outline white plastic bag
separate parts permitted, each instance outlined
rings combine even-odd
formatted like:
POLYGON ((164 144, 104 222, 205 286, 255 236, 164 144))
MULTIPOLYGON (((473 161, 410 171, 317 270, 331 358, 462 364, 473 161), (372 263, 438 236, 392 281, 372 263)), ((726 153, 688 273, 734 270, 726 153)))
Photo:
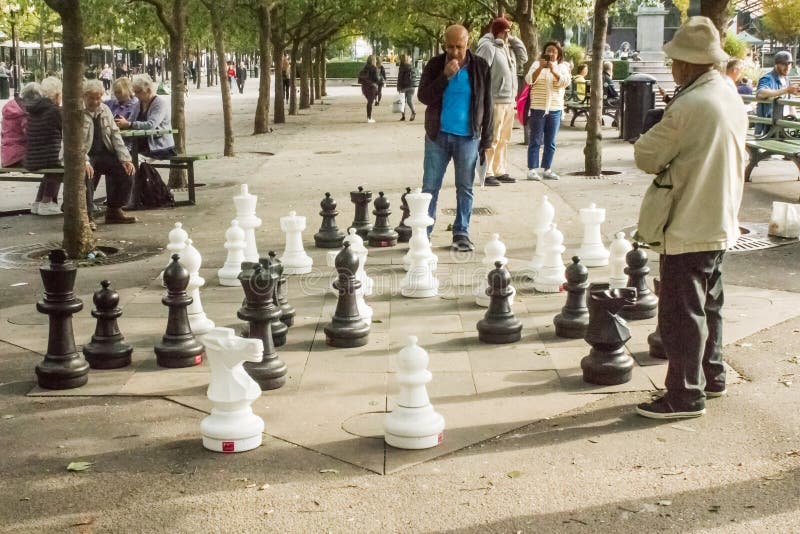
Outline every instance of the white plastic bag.
POLYGON ((800 237, 800 204, 794 204, 774 201, 768 229, 768 235, 789 238, 796 238, 800 237))
POLYGON ((395 98, 392 105, 392 113, 398 113, 402 114, 405 110, 405 94, 400 92, 395 98))

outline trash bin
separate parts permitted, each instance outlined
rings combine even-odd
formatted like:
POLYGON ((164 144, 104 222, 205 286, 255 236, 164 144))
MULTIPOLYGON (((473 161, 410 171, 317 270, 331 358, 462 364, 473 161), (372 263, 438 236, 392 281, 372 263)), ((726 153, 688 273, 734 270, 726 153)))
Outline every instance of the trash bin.
POLYGON ((626 140, 635 140, 641 135, 642 129, 647 112, 655 107, 655 95, 654 86, 658 81, 648 74, 638 73, 630 76, 621 83, 621 101, 622 99, 620 137, 626 140))

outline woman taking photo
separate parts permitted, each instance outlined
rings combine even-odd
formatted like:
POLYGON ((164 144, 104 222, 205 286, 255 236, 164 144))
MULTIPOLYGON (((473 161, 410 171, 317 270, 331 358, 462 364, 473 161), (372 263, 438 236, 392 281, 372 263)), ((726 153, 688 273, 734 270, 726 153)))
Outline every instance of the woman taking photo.
POLYGON ((558 41, 550 41, 544 45, 544 51, 540 59, 534 62, 525 78, 526 82, 531 85, 530 92, 530 110, 528 122, 530 130, 527 161, 529 170, 527 176, 529 180, 547 179, 556 180, 560 177, 551 169, 556 147, 556 138, 560 125, 564 102, 565 88, 570 85, 571 75, 569 68, 563 61, 563 51, 558 41), (540 166, 540 149, 544 146, 541 162, 542 174, 538 170, 540 166))

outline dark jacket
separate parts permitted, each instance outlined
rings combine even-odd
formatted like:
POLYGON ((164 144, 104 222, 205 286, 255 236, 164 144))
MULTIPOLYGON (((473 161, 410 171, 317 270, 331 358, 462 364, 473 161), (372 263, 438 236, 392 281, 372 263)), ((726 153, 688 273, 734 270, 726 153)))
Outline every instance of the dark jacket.
POLYGON ((42 97, 31 102, 26 108, 28 114, 26 155, 24 164, 26 169, 33 170, 58 167, 62 166, 61 158, 62 136, 62 118, 61 109, 48 98, 42 97))
MULTIPOLYGON (((493 138, 491 84, 490 69, 485 60, 467 51, 467 63, 466 67, 469 75, 472 95, 471 110, 471 118, 474 138, 480 138, 479 150, 485 150, 491 147, 493 138)), ((423 70, 418 90, 418 99, 427 106, 425 116, 425 128, 427 136, 434 141, 438 137, 443 96, 449 81, 443 72, 446 61, 446 52, 431 59, 423 70)))
POLYGON ((403 91, 413 88, 413 70, 410 64, 401 64, 399 68, 397 82, 397 87, 398 91, 403 91))
POLYGON ((359 74, 358 82, 363 86, 371 84, 378 85, 380 81, 380 76, 377 67, 367 64, 363 68, 359 74))
POLYGON ((378 71, 379 79, 378 85, 382 86, 385 84, 386 78, 386 72, 384 67, 382 64, 376 67, 378 71))
POLYGON ((244 67, 239 66, 241 67, 237 67, 236 72, 236 76, 239 81, 245 81, 247 78, 247 69, 244 67))

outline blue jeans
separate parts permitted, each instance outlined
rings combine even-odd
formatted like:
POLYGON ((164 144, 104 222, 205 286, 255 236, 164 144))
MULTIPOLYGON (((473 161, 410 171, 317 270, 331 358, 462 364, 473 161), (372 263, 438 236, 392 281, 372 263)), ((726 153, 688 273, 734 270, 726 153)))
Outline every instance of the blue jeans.
MULTIPOLYGON (((439 132, 437 139, 432 141, 426 134, 425 141, 424 168, 422 192, 431 194, 432 198, 429 208, 429 216, 435 220, 438 196, 449 161, 453 159, 455 174, 456 198, 457 205, 455 221, 452 228, 453 235, 469 235, 469 224, 473 200, 473 184, 478 156, 479 139, 439 132)), ((429 235, 434 226, 430 226, 428 230, 429 235)))
POLYGON ((529 117, 530 140, 528 147, 528 169, 534 169, 539 168, 539 155, 540 147, 544 146, 541 168, 551 169, 556 147, 555 143, 556 137, 560 127, 562 110, 549 111, 545 116, 545 110, 531 109, 529 117))

